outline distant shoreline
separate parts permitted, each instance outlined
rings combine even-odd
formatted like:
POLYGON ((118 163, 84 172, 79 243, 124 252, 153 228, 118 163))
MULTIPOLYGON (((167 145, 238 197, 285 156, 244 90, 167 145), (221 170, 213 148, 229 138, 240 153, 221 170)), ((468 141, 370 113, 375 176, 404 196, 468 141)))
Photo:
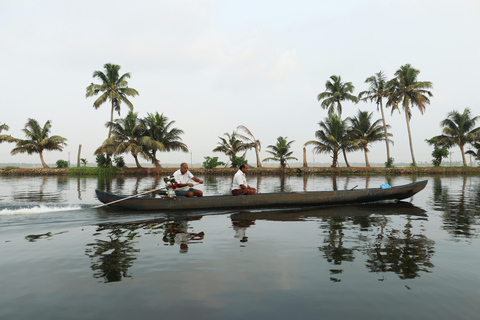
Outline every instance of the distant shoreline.
MULTIPOLYGON (((463 174, 472 175, 480 175, 480 167, 396 167, 392 168, 378 167, 339 167, 335 168, 329 167, 288 167, 284 173, 288 175, 300 175, 304 174, 313 175, 435 175, 439 174, 448 175, 459 175, 463 174)), ((105 173, 89 174, 84 174, 73 171, 77 168, 49 168, 28 167, 24 168, 8 168, 0 169, 0 176, 63 176, 100 175, 105 173)), ((120 168, 116 170, 115 175, 126 176, 161 176, 170 175, 179 168, 177 167, 163 167, 159 170, 151 167, 140 168, 132 167, 120 168)), ((190 167, 190 171, 195 175, 199 176, 206 175, 232 175, 239 169, 229 168, 222 168, 206 169, 202 167, 190 167)), ((250 167, 247 174, 252 176, 257 175, 280 175, 284 172, 278 167, 250 167)))

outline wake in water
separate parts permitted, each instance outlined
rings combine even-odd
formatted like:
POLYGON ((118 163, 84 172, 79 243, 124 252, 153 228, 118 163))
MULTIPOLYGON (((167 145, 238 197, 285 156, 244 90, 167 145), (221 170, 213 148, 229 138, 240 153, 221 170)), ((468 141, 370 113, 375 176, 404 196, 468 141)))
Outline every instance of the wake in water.
POLYGON ((17 215, 32 214, 36 214, 56 212, 69 211, 78 210, 82 209, 80 205, 53 206, 43 205, 37 205, 39 206, 27 207, 21 207, 7 208, 0 210, 0 216, 5 215, 17 215))

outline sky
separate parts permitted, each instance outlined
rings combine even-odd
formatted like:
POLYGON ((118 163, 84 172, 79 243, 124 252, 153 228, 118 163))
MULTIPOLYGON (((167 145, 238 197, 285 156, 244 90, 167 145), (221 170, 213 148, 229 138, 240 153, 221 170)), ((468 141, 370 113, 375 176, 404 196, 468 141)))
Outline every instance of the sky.
MULTIPOLYGON (((63 151, 44 152, 45 162, 53 164, 60 159, 71 161, 75 166, 80 143, 82 157, 95 164, 94 150, 107 138, 108 131, 104 124, 110 120, 110 104, 106 103, 98 109, 93 108, 94 97, 86 98, 86 86, 100 82, 92 77, 95 70, 103 70, 105 62, 121 65, 120 74, 130 72, 129 86, 138 90, 139 96, 131 99, 138 116, 145 117, 149 113, 162 113, 184 132, 182 139, 189 149, 189 153, 173 152, 159 154, 160 164, 202 163, 206 155, 227 162, 225 154, 212 152, 224 134, 233 132, 240 125, 245 125, 262 144, 261 159, 270 156, 266 151, 281 136, 293 141, 292 154, 302 162, 304 142, 315 139, 318 123, 327 117, 327 111, 321 108, 316 96, 325 90, 325 82, 333 75, 340 75, 343 82, 352 82, 355 94, 368 89, 365 79, 382 70, 390 80, 399 67, 408 63, 420 71, 418 80, 433 82, 432 99, 423 116, 417 108, 412 110, 411 127, 416 162, 431 162, 433 149, 424 140, 442 133, 440 123, 453 109, 462 112, 468 106, 476 117, 480 112, 476 91, 480 67, 480 2, 473 0, 406 0, 228 1, 203 0, 195 1, 107 1, 1 0, 0 5, 0 124, 6 123, 10 129, 1 133, 24 139, 23 129, 29 117, 35 119, 42 125, 49 119, 52 123, 51 134, 66 137, 68 145, 63 151)), ((396 163, 412 163, 404 114, 386 109, 386 118, 395 143, 390 152, 396 163)), ((40 163, 39 155, 9 154, 15 144, 1 143, 0 148, 0 163, 40 163)), ((373 112, 374 120, 382 118, 375 104, 344 102, 342 118, 354 116, 359 110, 373 112)), ((385 142, 377 142, 370 147, 369 162, 383 164, 386 160, 385 142)), ((312 147, 307 147, 307 164, 331 163, 330 154, 313 154, 312 147)), ((363 152, 348 153, 349 162, 365 165, 363 152)), ((456 148, 451 156, 452 161, 461 161, 460 151, 456 148)), ((256 164, 254 151, 246 153, 249 164, 256 164)), ((129 108, 123 104, 120 117, 125 117, 129 108)), ((126 163, 133 163, 133 157, 124 154, 126 163)), ((340 157, 340 166, 346 165, 340 157)))

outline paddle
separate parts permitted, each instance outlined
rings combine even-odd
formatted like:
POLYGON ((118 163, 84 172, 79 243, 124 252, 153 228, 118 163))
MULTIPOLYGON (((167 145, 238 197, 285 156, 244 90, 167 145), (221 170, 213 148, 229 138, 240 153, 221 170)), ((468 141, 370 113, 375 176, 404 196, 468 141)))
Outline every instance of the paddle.
POLYGON ((123 198, 115 201, 109 202, 105 204, 100 205, 92 207, 93 208, 99 208, 104 206, 108 206, 108 205, 122 201, 139 196, 140 195, 141 195, 155 191, 163 189, 166 189, 164 188, 157 188, 147 191, 134 195, 123 198))

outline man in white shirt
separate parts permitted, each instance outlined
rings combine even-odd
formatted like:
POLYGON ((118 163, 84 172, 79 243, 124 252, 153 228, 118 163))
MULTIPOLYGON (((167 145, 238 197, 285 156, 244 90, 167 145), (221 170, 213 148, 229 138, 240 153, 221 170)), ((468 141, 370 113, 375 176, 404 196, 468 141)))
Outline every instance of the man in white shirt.
POLYGON ((246 164, 242 164, 237 172, 234 176, 232 184, 232 194, 235 195, 254 195, 256 191, 255 188, 250 187, 247 183, 245 173, 247 172, 248 168, 246 164))
POLYGON ((185 162, 180 165, 180 169, 174 172, 173 175, 177 184, 177 188, 186 187, 181 190, 175 190, 175 194, 178 196, 194 197, 192 196, 202 197, 204 193, 200 190, 193 188, 194 184, 190 182, 192 180, 203 185, 203 181, 197 178, 188 170, 188 166, 185 162))

